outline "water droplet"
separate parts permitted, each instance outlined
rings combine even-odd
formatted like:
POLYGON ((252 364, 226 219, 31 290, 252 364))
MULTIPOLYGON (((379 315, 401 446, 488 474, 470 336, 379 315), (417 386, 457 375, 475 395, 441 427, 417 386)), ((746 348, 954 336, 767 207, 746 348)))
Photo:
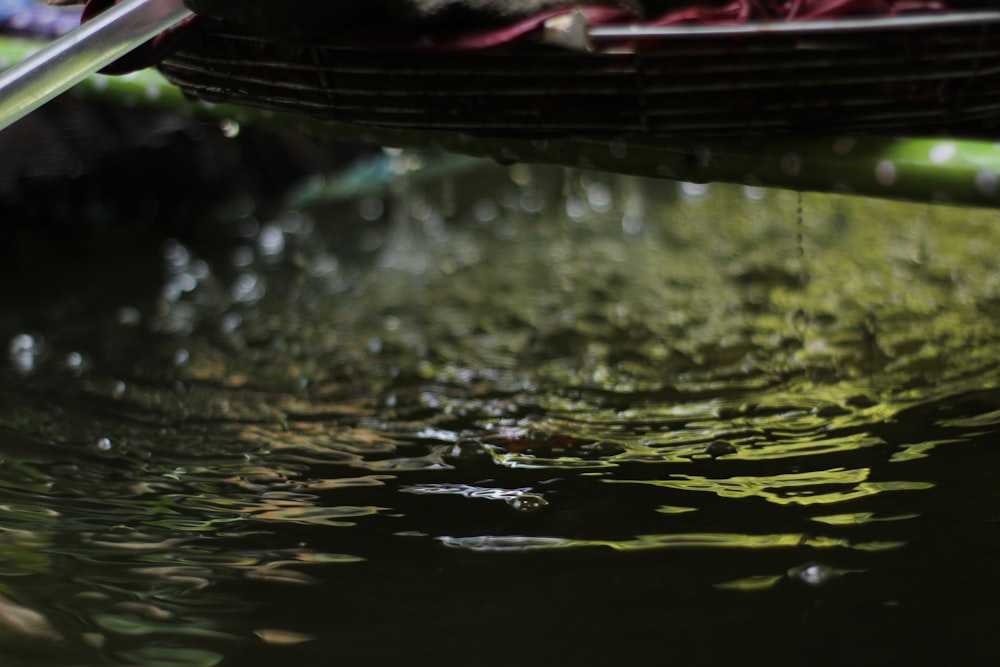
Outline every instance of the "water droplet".
POLYGON ((525 212, 530 213, 538 213, 544 208, 544 199, 541 193, 536 190, 522 192, 519 208, 525 212))
POLYGON ((490 199, 482 199, 476 203, 473 209, 473 215, 478 222, 483 223, 490 222, 496 219, 499 213, 498 207, 494 201, 490 199))
POLYGON ((430 220, 435 211, 433 206, 424 198, 415 196, 410 196, 408 203, 408 214, 415 220, 423 222, 430 220))
POLYGON ((625 235, 634 236, 642 233, 645 226, 644 223, 644 217, 641 215, 632 215, 627 212, 622 219, 622 230, 625 235))
POLYGON ((96 446, 99 450, 104 451, 110 451, 113 447, 112 441, 108 437, 103 437, 97 440, 96 446))
POLYGON ((180 292, 185 293, 193 291, 197 286, 197 281, 194 276, 189 273, 184 273, 177 276, 173 281, 180 292))
POLYGON ((818 586, 824 584, 836 575, 835 570, 827 565, 814 563, 801 566, 788 571, 790 576, 812 586, 818 586))
POLYGON ((239 246, 232 251, 231 260, 233 266, 240 268, 245 268, 251 265, 255 256, 254 250, 249 246, 239 246))
POLYGON ((975 187, 980 193, 986 196, 992 196, 996 194, 1000 185, 1000 179, 995 171, 985 169, 978 172, 975 177, 975 187))
POLYGON ((523 164, 515 164, 510 167, 509 174, 512 182, 519 186, 523 187, 529 185, 532 180, 532 171, 529 165, 523 164))
POLYGON ((536 511, 548 505, 548 502, 540 496, 531 494, 522 494, 508 500, 507 504, 514 509, 520 512, 531 512, 536 511))
POLYGON ((312 258, 308 265, 307 270, 310 275, 316 277, 329 275, 335 273, 339 266, 339 262, 335 256, 329 254, 325 254, 312 258))
POLYGON ((224 137, 229 138, 236 138, 240 133, 240 124, 236 120, 230 119, 223 119, 219 125, 220 129, 224 137))
POLYGON ((597 211, 602 212, 608 210, 612 202, 612 193, 607 183, 595 182, 588 185, 586 190, 587 200, 591 207, 597 211))
POLYGON ((82 372, 85 367, 85 358, 81 353, 73 351, 67 354, 64 361, 64 364, 67 370, 76 373, 82 372))
POLYGON ((278 255, 284 251, 285 245, 284 233, 280 226, 276 224, 267 224, 261 230, 258 240, 258 246, 262 255, 267 256, 274 256, 278 255))
POLYGON ((235 227, 235 233, 242 238, 251 239, 257 237, 260 231, 260 224, 255 218, 248 215, 239 220, 235 227))
POLYGON ((164 258, 167 262, 169 267, 177 271, 183 270, 190 261, 191 258, 189 250, 177 241, 171 240, 166 244, 163 254, 164 258))
POLYGON ((240 273, 230 288, 230 295, 233 300, 237 302, 251 302, 260 298, 263 294, 263 290, 256 274, 251 272, 240 273))
POLYGON ((243 323, 243 317, 238 313, 228 313, 223 316, 220 322, 220 330, 226 334, 230 334, 237 330, 243 323))
POLYGON ((834 141, 832 148, 834 153, 837 155, 842 156, 846 155, 852 151, 856 145, 856 139, 852 137, 840 137, 834 141))
POLYGON ((361 218, 370 222, 378 220, 382 218, 385 212, 385 205, 383 199, 376 197, 365 197, 360 200, 358 204, 358 212, 361 218))
POLYGON ((180 285, 175 281, 169 281, 163 285, 161 295, 164 301, 169 302, 175 302, 179 299, 183 292, 180 285))
POLYGON ((955 144, 948 142, 936 144, 930 149, 929 158, 932 163, 938 165, 944 164, 953 158, 957 152, 955 144))
POLYGON ((703 198, 709 191, 709 184, 686 182, 681 182, 679 186, 682 196, 689 198, 703 198))
POLYGON ((590 210, 586 203, 578 197, 574 196, 566 197, 565 209, 567 215, 573 222, 581 222, 586 219, 587 214, 590 210))
POLYGON ((12 339, 8 347, 10 363, 19 374, 26 375, 30 374, 35 370, 37 359, 40 353, 40 346, 34 337, 28 334, 19 334, 12 339))
POLYGON ((896 166, 891 160, 882 160, 877 163, 874 170, 874 175, 877 182, 884 186, 890 186, 894 184, 897 177, 896 166))
POLYGON ((201 281, 208 277, 210 271, 207 263, 203 260, 197 259, 190 263, 187 273, 189 275, 197 281, 201 281))

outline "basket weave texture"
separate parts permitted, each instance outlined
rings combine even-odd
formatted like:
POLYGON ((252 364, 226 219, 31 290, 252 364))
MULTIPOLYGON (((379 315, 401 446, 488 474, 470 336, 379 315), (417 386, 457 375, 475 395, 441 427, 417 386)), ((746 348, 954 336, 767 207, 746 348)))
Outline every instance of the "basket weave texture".
POLYGON ((454 131, 479 135, 522 136, 573 135, 595 136, 640 135, 659 137, 765 132, 871 130, 897 132, 959 127, 989 122, 1000 113, 1000 12, 983 20, 949 24, 893 25, 871 30, 791 31, 750 31, 738 35, 642 36, 595 41, 588 53, 525 39, 497 48, 459 52, 403 46, 327 43, 298 46, 269 41, 231 24, 208 21, 159 67, 166 77, 191 96, 217 102, 233 102, 333 121, 372 127, 454 131))

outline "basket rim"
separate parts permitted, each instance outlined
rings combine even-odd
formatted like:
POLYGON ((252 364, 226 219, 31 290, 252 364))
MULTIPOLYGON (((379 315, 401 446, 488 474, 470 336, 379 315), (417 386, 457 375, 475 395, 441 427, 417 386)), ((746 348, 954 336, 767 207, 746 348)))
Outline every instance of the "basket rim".
POLYGON ((597 26, 587 30, 588 37, 595 42, 631 39, 694 38, 781 34, 795 35, 841 33, 846 32, 908 30, 920 28, 941 28, 1000 23, 1000 11, 985 10, 981 11, 954 11, 917 15, 830 19, 803 21, 760 21, 729 25, 693 25, 687 24, 663 26, 636 24, 620 24, 597 26))

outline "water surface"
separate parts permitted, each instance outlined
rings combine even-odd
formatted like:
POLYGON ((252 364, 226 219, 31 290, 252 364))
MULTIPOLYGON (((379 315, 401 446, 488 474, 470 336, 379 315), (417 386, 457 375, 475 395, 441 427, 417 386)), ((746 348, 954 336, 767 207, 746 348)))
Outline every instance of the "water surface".
POLYGON ((558 169, 486 167, 420 181, 421 157, 393 155, 387 188, 307 208, 252 216, 235 209, 181 237, 136 226, 72 244, 24 232, 8 250, 0 334, 5 356, 0 382, 0 649, 5 665, 132 665, 167 666, 307 664, 539 664, 552 660, 715 664, 762 659, 833 664, 917 663, 983 664, 995 656, 1000 540, 997 437, 1000 433, 1000 234, 996 212, 738 188, 683 185, 558 169))

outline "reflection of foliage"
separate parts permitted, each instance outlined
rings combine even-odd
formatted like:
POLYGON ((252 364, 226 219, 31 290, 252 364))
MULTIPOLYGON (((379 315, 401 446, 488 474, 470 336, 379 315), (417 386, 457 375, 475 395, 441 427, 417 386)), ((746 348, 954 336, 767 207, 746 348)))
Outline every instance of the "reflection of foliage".
POLYGON ((847 470, 835 469, 768 476, 718 478, 684 475, 676 475, 668 480, 633 482, 688 491, 711 492, 725 498, 758 498, 781 505, 795 505, 834 504, 891 491, 927 489, 934 485, 922 482, 869 482, 870 471, 865 469, 847 470))
POLYGON ((46 532, 41 530, 30 530, 14 527, 28 525, 40 526, 58 520, 58 514, 32 505, 13 506, 8 504, 0 507, 0 512, 4 516, 3 524, 0 528, 0 574, 14 576, 26 573, 40 574, 50 571, 51 559, 45 549, 49 545, 46 538, 46 532))

